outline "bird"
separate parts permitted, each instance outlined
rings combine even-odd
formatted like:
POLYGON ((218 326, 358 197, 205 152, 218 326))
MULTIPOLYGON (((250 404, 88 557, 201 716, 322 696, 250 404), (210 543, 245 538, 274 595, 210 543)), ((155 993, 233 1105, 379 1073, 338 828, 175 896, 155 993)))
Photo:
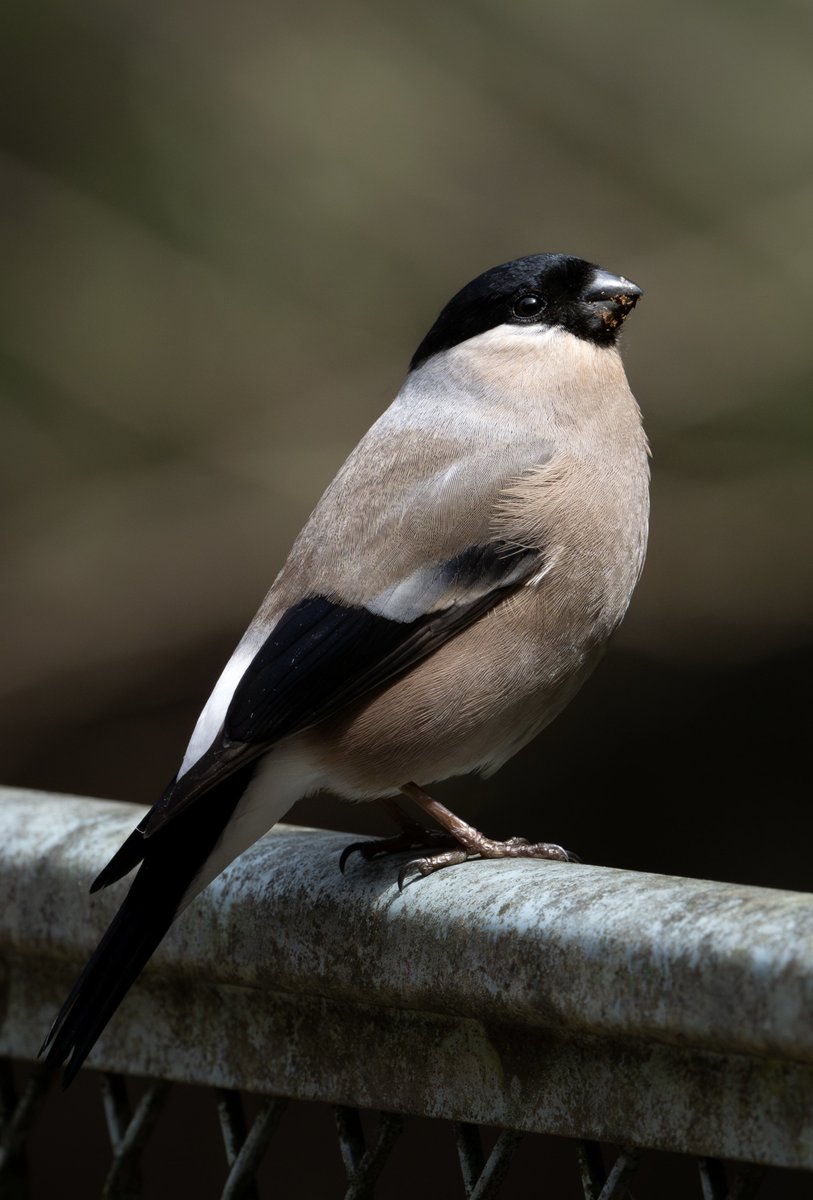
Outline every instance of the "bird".
POLYGON ((571 858, 561 846, 514 837, 500 843, 478 832, 436 800, 426 788, 455 775, 493 773, 560 713, 596 665, 627 608, 644 564, 649 516, 649 450, 640 411, 627 381, 619 350, 619 332, 643 293, 633 282, 573 255, 543 252, 502 263, 475 277, 446 304, 413 355, 403 385, 325 490, 200 714, 176 776, 91 886, 92 893, 138 870, 124 901, 65 1001, 43 1044, 47 1067, 62 1072, 67 1087, 174 920, 203 888, 301 799, 325 788, 344 801, 380 800, 401 826, 398 836, 348 846, 340 865, 356 850, 366 859, 397 849, 424 850, 399 870, 399 886, 471 858, 571 858), (400 809, 403 794, 437 824, 433 833, 400 809))

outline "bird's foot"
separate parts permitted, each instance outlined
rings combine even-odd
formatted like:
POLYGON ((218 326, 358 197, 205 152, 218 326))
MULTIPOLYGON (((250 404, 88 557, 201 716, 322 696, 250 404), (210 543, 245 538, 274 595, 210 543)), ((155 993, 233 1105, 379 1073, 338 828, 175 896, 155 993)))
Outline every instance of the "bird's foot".
POLYGON ((414 872, 420 877, 425 877, 445 867, 477 859, 522 858, 545 859, 566 862, 580 861, 558 844, 544 843, 530 843, 525 838, 514 837, 502 842, 493 840, 478 834, 477 839, 471 845, 433 855, 411 860, 404 865, 399 872, 398 880, 399 890, 403 890, 408 876, 414 872))
POLYGON ((348 860, 352 854, 358 853, 365 862, 369 862, 378 857, 411 850, 443 850, 460 846, 453 836, 441 831, 428 830, 415 823, 415 832, 404 832, 387 838, 369 839, 352 843, 344 848, 339 859, 339 868, 343 875, 348 860))
POLYGON ((352 843, 343 849, 338 865, 343 875, 347 862, 352 853, 358 853, 366 863, 377 857, 412 850, 432 850, 436 851, 460 849, 460 844, 455 836, 443 830, 435 830, 427 829, 408 815, 391 799, 382 799, 379 803, 386 809, 402 830, 399 834, 386 838, 365 840, 352 843))
POLYGON ((531 843, 525 838, 515 837, 502 841, 490 839, 460 819, 416 785, 412 783, 403 786, 402 791, 440 824, 456 844, 455 848, 430 856, 410 860, 399 871, 398 882, 399 890, 403 890, 407 877, 414 872, 420 877, 425 877, 445 867, 459 864, 472 859, 524 858, 545 859, 566 862, 579 862, 578 858, 557 844, 547 843, 531 843))

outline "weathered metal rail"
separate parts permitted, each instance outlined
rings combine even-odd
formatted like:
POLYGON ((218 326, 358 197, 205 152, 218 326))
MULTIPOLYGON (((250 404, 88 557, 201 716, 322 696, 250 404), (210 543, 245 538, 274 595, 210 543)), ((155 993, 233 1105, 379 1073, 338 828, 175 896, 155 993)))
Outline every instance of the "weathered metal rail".
MULTIPOLYGON (((813 1170, 813 896, 577 865, 515 861, 468 864, 421 881, 399 894, 392 863, 368 864, 353 859, 344 878, 336 866, 348 836, 282 825, 233 865, 179 920, 91 1055, 89 1065, 116 1077, 131 1075, 217 1087, 230 1163, 256 1154, 261 1134, 240 1129, 229 1100, 238 1089, 277 1098, 318 1099, 336 1104, 351 1195, 371 1194, 351 1178, 376 1152, 360 1143, 351 1114, 360 1108, 456 1121, 467 1195, 492 1195, 468 1129, 481 1125, 581 1138, 585 1196, 622 1196, 637 1155, 619 1157, 614 1188, 591 1167, 590 1142, 681 1152, 700 1158, 703 1196, 744 1195, 708 1158, 813 1170)), ((90 898, 87 884, 144 812, 137 806, 8 790, 0 792, 0 1056, 32 1061, 67 988, 119 903, 122 885, 90 898)), ((114 1149, 127 1143, 129 1120, 111 1082, 107 1101, 114 1149)), ((264 1120, 273 1128, 280 1110, 270 1103, 264 1120)), ((149 1124, 147 1112, 129 1139, 135 1142, 149 1124)), ((398 1133, 389 1117, 380 1138, 398 1133)))

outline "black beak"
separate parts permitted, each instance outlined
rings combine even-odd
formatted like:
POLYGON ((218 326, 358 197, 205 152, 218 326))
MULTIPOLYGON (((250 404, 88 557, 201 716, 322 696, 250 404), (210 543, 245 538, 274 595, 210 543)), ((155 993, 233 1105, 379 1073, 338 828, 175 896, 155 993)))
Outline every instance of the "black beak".
POLYGON ((637 301, 643 294, 642 289, 624 277, 613 275, 605 271, 597 269, 591 282, 585 289, 583 300, 591 303, 604 302, 617 303, 627 307, 633 307, 637 301))
POLYGON ((589 305, 608 332, 616 330, 634 308, 638 300, 643 294, 642 289, 624 277, 614 275, 601 269, 596 269, 593 279, 585 288, 582 296, 583 302, 589 305))

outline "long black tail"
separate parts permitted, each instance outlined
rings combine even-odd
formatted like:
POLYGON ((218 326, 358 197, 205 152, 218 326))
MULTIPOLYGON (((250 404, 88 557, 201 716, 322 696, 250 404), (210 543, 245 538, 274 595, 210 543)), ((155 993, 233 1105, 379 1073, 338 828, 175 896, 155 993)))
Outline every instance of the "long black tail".
POLYGON ((213 849, 231 817, 254 769, 254 763, 221 782, 143 843, 143 862, 126 898, 68 996, 45 1041, 41 1052, 47 1051, 46 1065, 55 1069, 68 1058, 62 1081, 65 1087, 73 1080, 101 1033, 171 925, 185 892, 213 849))

